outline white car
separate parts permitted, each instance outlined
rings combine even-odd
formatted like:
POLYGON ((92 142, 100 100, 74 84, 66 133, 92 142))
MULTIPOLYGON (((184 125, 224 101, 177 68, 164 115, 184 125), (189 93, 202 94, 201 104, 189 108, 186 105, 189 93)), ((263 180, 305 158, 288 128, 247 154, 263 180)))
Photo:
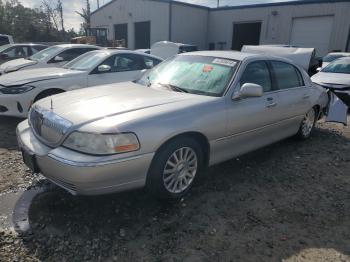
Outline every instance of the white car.
POLYGON ((347 125, 347 115, 348 107, 350 107, 350 57, 344 57, 334 61, 329 64, 318 73, 312 77, 312 81, 329 89, 331 97, 328 115, 326 121, 338 122, 347 125))
POLYGON ((177 43, 166 41, 155 42, 151 47, 150 52, 151 56, 152 55, 165 59, 172 57, 178 54, 196 51, 198 51, 198 47, 194 45, 187 44, 177 43))
POLYGON ((26 70, 4 75, 0 77, 0 116, 3 115, 21 117, 26 117, 31 105, 35 102, 45 97, 71 90, 76 89, 100 85, 135 80, 141 76, 144 70, 149 69, 163 61, 153 56, 132 51, 110 50, 98 50, 87 53, 75 59, 61 68, 46 68, 26 70))
POLYGON ((345 57, 350 57, 350 53, 344 52, 335 52, 327 54, 324 58, 323 56, 322 63, 322 68, 326 67, 329 64, 337 59, 345 57))
POLYGON ((37 68, 56 67, 60 67, 79 56, 87 52, 99 49, 101 48, 96 46, 91 45, 79 44, 63 44, 61 45, 56 45, 45 49, 35 54, 28 58, 17 59, 4 63, 0 67, 0 75, 20 70, 37 68))

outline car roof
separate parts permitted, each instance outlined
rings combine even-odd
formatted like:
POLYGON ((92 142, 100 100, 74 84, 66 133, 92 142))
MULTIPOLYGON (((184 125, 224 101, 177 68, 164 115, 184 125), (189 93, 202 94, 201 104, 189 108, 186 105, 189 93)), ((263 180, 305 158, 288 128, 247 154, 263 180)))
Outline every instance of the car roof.
POLYGON ((116 49, 102 49, 98 50, 90 51, 92 52, 97 52, 108 53, 109 55, 118 54, 134 54, 146 56, 154 58, 159 60, 163 60, 163 59, 156 56, 141 52, 132 50, 116 49))
POLYGON ((98 46, 86 44, 60 44, 58 45, 54 45, 56 46, 64 48, 80 47, 84 48, 88 47, 95 48, 99 48, 98 46))
POLYGON ((49 45, 43 44, 29 43, 16 43, 12 44, 9 44, 9 46, 45 46, 49 47, 47 46, 49 45))
POLYGON ((212 57, 225 58, 230 59, 237 60, 241 61, 251 57, 266 57, 265 55, 253 54, 249 53, 245 53, 238 51, 198 51, 194 52, 183 53, 180 55, 191 55, 208 56, 212 57))
POLYGON ((350 56, 350 52, 332 52, 330 53, 326 54, 328 55, 337 55, 350 56))

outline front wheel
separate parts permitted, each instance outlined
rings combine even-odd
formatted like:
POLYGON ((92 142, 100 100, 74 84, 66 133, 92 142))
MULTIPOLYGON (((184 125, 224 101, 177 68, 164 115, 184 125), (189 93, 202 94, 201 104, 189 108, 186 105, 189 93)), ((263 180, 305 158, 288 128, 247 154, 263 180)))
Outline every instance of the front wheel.
POLYGON ((202 170, 203 166, 203 154, 200 146, 198 142, 191 138, 183 137, 170 142, 161 148, 156 154, 149 171, 146 184, 146 188, 156 197, 164 199, 176 199, 180 198, 187 193, 202 170))
POLYGON ((307 112, 300 126, 299 130, 297 134, 297 137, 303 140, 304 140, 308 139, 311 135, 313 131, 317 118, 317 110, 314 108, 313 108, 307 112))

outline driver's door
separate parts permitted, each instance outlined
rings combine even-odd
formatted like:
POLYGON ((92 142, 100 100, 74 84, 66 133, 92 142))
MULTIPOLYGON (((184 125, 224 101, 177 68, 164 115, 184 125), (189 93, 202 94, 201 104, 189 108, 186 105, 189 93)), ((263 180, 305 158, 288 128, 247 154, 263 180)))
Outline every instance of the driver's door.
POLYGON ((88 77, 88 86, 93 86, 120 82, 133 81, 139 78, 141 74, 143 69, 145 69, 145 63, 144 63, 141 55, 131 54, 117 54, 108 58, 91 72, 88 77), (110 67, 110 71, 99 71, 99 66, 106 65, 110 67))
MULTIPOLYGON (((244 70, 239 82, 240 87, 247 83, 257 84, 263 87, 263 95, 260 97, 251 97, 236 99, 228 98, 227 105, 227 115, 228 123, 227 128, 226 151, 228 156, 233 157, 253 150, 276 141, 280 139, 283 135, 279 129, 281 119, 279 115, 279 104, 277 92, 274 89, 273 81, 270 70, 266 61, 255 61, 248 64, 244 70)), ((237 91, 241 88, 238 86, 237 91)))

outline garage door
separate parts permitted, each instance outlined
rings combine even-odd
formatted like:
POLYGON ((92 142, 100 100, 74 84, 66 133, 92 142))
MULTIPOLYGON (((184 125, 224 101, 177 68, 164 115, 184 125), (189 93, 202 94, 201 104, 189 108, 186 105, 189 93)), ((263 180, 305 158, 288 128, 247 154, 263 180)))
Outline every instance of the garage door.
POLYGON ((296 45, 302 47, 311 47, 316 48, 317 56, 322 56, 326 54, 330 51, 329 47, 333 25, 333 16, 319 16, 321 17, 316 17, 294 18, 293 20, 291 38, 290 45, 296 45))

